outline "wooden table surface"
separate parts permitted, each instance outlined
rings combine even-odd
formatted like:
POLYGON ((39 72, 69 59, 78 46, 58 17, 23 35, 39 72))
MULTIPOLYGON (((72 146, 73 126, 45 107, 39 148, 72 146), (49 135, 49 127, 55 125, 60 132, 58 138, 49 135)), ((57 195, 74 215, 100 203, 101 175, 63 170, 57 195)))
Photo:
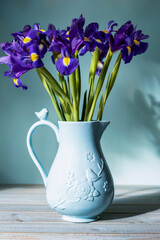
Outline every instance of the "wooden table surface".
POLYGON ((67 222, 61 219, 61 215, 51 209, 46 202, 45 197, 45 188, 41 185, 9 185, 11 186, 1 185, 0 188, 0 239, 21 240, 31 240, 35 239, 52 240, 107 240, 114 239, 118 240, 135 239, 160 240, 160 186, 116 186, 116 191, 115 198, 113 203, 107 212, 103 213, 99 221, 90 223, 75 223, 67 222))

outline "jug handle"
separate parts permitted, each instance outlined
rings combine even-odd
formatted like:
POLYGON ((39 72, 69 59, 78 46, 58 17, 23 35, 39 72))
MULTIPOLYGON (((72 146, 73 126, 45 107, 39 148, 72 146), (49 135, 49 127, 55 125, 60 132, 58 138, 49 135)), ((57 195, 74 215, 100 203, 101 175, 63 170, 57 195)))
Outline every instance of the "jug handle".
MULTIPOLYGON (((55 133, 58 143, 59 141, 59 131, 57 126, 51 122, 45 119, 46 117, 45 115, 45 118, 41 116, 40 118, 36 112, 36 114, 40 120, 33 124, 29 130, 27 136, 27 147, 30 155, 33 161, 37 167, 41 175, 45 186, 46 186, 47 178, 48 177, 46 172, 44 168, 41 163, 37 157, 35 152, 34 151, 32 143, 32 136, 34 132, 37 128, 38 127, 43 125, 47 125, 47 126, 51 127, 51 128, 55 133)), ((46 108, 47 114, 48 116, 48 111, 46 108)), ((44 109, 41 111, 42 112, 44 109)))

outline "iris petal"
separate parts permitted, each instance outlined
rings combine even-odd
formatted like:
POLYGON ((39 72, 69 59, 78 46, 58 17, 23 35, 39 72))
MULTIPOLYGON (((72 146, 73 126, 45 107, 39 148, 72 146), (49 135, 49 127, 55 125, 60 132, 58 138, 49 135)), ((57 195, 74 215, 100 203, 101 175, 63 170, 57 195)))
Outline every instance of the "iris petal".
POLYGON ((21 78, 13 78, 13 83, 16 88, 21 87, 22 87, 23 90, 27 90, 27 86, 23 85, 20 79, 21 78))
POLYGON ((44 65, 39 55, 40 50, 39 49, 38 45, 34 44, 35 45, 31 45, 29 49, 30 51, 32 63, 32 66, 35 68, 39 68, 43 66, 44 65))
POLYGON ((56 61, 56 67, 58 71, 61 75, 69 75, 73 73, 77 67, 78 67, 79 63, 78 59, 74 58, 70 58, 66 57, 65 58, 61 58, 56 61))
POLYGON ((148 47, 148 43, 144 42, 140 42, 139 45, 135 45, 133 46, 134 52, 134 56, 136 56, 136 55, 144 53, 147 49, 148 47))
POLYGON ((2 56, 4 57, 0 57, 0 64, 11 64, 11 57, 9 56, 2 56))
POLYGON ((130 62, 132 60, 133 56, 133 49, 131 48, 128 49, 128 47, 124 47, 122 50, 122 58, 125 63, 125 64, 130 62))

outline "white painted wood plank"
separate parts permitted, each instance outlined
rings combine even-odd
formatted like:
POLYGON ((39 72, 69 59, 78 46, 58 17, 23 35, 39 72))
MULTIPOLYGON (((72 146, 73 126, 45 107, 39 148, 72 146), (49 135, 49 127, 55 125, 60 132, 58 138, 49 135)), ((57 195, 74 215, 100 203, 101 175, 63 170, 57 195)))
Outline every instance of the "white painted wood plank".
MULTIPOLYGON (((142 214, 148 212, 159 213, 160 205, 160 204, 150 205, 152 204, 144 204, 146 205, 140 204, 135 205, 131 204, 113 204, 107 209, 106 214, 111 213, 113 213, 118 214, 116 213, 123 214, 123 213, 130 214, 142 214), (158 212, 153 212, 156 211, 158 212)), ((55 211, 51 209, 47 203, 45 204, 15 204, 11 203, 13 204, 1 204, 0 207, 0 212, 7 211, 12 211, 37 212, 53 212, 55 211)))
POLYGON ((160 234, 160 225, 158 224, 146 224, 132 223, 132 224, 128 222, 127 223, 123 223, 103 222, 99 221, 98 223, 82 224, 78 223, 78 224, 67 222, 56 222, 52 223, 48 222, 37 223, 33 222, 21 222, 13 223, 15 222, 4 223, 0 222, 0 232, 3 233, 14 233, 21 232, 21 233, 25 232, 34 233, 32 232, 39 233, 57 233, 62 234, 66 233, 79 234, 86 233, 91 234, 89 233, 96 234, 104 234, 113 233, 120 234, 124 233, 141 234, 160 234))
POLYGON ((14 194, 20 194, 18 193, 22 194, 23 193, 24 195, 33 194, 31 195, 43 194, 45 192, 45 188, 44 185, 30 185, 24 184, 26 185, 21 184, 23 185, 0 185, 0 195, 7 194, 12 195, 12 194, 16 195, 14 194))
MULTIPOLYGON (((13 223, 20 222, 62 222, 61 217, 61 215, 54 211, 46 212, 34 212, 24 211, 26 212, 20 211, 4 211, 0 213, 0 224, 2 223, 15 222, 13 223)), ((143 214, 133 215, 131 217, 129 213, 106 213, 102 214, 100 218, 101 221, 96 222, 98 223, 96 224, 101 224, 101 222, 102 221, 106 221, 106 223, 112 223, 110 222, 117 223, 131 223, 142 224, 146 223, 151 224, 160 224, 160 210, 156 211, 155 211, 143 214)))
POLYGON ((21 240, 19 239, 26 240, 137 240, 135 239, 142 240, 159 240, 160 238, 160 234, 113 234, 109 233, 106 237, 104 234, 87 234, 89 233, 83 234, 65 234, 65 233, 60 235, 55 233, 13 233, 15 234, 9 233, 0 233, 0 239, 3 240, 21 240))

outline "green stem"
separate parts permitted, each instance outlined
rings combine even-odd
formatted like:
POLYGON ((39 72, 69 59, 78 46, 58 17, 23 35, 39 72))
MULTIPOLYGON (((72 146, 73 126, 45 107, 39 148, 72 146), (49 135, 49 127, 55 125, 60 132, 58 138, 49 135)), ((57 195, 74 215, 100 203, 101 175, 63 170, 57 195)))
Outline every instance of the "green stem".
MULTIPOLYGON (((63 103, 61 102, 63 106, 64 114, 67 121, 71 121, 71 110, 68 104, 68 103, 63 100, 63 103)), ((63 76, 58 72, 57 71, 59 79, 59 80, 62 88, 65 93, 69 96, 67 86, 66 81, 64 77, 65 76, 63 76)))
POLYGON ((79 121, 79 109, 77 105, 76 96, 76 91, 77 93, 76 88, 75 73, 74 71, 70 76, 69 74, 70 86, 72 96, 73 104, 73 120, 75 121, 79 121))
POLYGON ((46 82, 44 77, 43 74, 42 75, 39 69, 36 69, 38 75, 42 82, 50 97, 56 112, 60 120, 63 121, 65 120, 62 113, 57 100, 54 92, 52 91, 47 82, 46 82))
POLYGON ((98 113, 97 117, 97 121, 98 121, 102 120, 103 106, 103 93, 100 100, 100 101, 98 113))
POLYGON ((45 67, 44 66, 40 68, 39 69, 44 76, 45 76, 47 81, 50 85, 52 89, 60 94, 69 105, 72 110, 72 106, 73 107, 71 102, 68 96, 63 90, 55 79, 45 67))
POLYGON ((80 65, 76 68, 75 73, 76 85, 76 89, 77 93, 76 94, 77 96, 76 97, 78 110, 79 108, 80 102, 81 88, 81 78, 80 69, 80 65))
POLYGON ((101 71, 100 78, 99 76, 98 82, 96 88, 96 90, 92 104, 87 118, 87 121, 91 121, 92 119, 92 118, 96 104, 98 97, 103 85, 106 74, 111 60, 113 54, 110 50, 109 48, 104 64, 103 67, 101 71))
POLYGON ((112 71, 112 73, 110 77, 108 79, 105 93, 104 98, 104 104, 105 104, 108 97, 112 89, 116 79, 119 69, 121 62, 121 52, 120 52, 117 58, 116 62, 112 71))
POLYGON ((111 75, 109 73, 106 87, 106 89, 104 94, 103 103, 99 103, 101 104, 101 113, 99 119, 96 120, 101 120, 103 115, 104 108, 109 95, 114 85, 115 81, 117 77, 118 72, 120 67, 121 61, 121 51, 118 56, 111 75))
POLYGON ((64 77, 65 76, 63 76, 58 72, 57 72, 59 79, 59 80, 61 84, 61 86, 64 92, 68 95, 68 91, 66 81, 64 77))
POLYGON ((87 89, 84 94, 83 104, 82 111, 81 121, 84 121, 85 119, 85 111, 86 107, 87 93, 87 89))
POLYGON ((90 98, 93 94, 93 88, 94 84, 95 74, 97 68, 99 57, 99 49, 100 48, 96 47, 92 57, 90 68, 89 75, 89 94, 88 98, 90 98))
POLYGON ((86 103, 85 113, 84 120, 87 121, 88 114, 91 108, 94 97, 94 95, 90 96, 90 98, 88 99, 88 103, 86 103))

